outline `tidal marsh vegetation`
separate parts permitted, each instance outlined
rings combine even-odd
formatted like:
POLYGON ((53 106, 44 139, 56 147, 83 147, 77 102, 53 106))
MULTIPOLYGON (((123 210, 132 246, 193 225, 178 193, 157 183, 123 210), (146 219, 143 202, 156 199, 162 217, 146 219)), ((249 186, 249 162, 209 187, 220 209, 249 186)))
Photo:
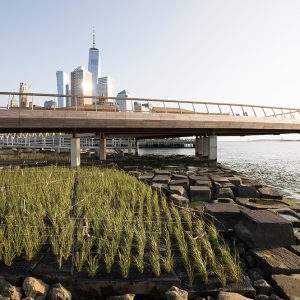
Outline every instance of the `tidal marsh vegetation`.
POLYGON ((50 249, 57 259, 58 268, 62 267, 66 261, 72 261, 77 272, 84 272, 91 277, 106 273, 127 278, 140 275, 151 277, 160 277, 178 270, 185 271, 187 285, 192 286, 196 281, 207 283, 210 277, 216 277, 223 286, 229 281, 238 281, 240 274, 239 262, 236 253, 232 253, 212 223, 205 222, 202 217, 187 208, 176 207, 134 177, 116 169, 82 168, 77 170, 60 167, 47 167, 38 169, 10 170, 0 170, 0 260, 9 267, 18 256, 30 261, 37 254, 50 249), (74 188, 75 176, 78 180, 77 193, 74 197, 74 188))

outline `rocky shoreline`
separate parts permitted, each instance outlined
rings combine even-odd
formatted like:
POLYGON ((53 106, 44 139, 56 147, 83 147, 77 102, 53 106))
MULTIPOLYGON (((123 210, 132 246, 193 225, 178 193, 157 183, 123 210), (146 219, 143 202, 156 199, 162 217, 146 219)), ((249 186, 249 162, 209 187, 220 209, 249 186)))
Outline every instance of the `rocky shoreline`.
POLYGON ((128 294, 114 290, 111 294, 120 296, 102 296, 99 290, 99 297, 89 298, 79 295, 75 291, 71 297, 71 286, 62 282, 66 288, 57 282, 56 285, 49 286, 38 279, 31 280, 46 286, 43 296, 38 294, 28 294, 28 289, 24 288, 27 278, 23 282, 22 287, 17 287, 9 283, 9 278, 0 278, 0 299, 72 299, 105 299, 205 299, 209 300, 240 299, 274 300, 285 299, 300 299, 300 206, 295 202, 284 197, 275 189, 253 181, 224 166, 209 167, 209 163, 197 158, 183 156, 169 157, 148 156, 142 157, 127 156, 122 158, 112 157, 101 167, 118 167, 143 182, 149 185, 155 190, 164 195, 175 205, 193 210, 196 214, 203 215, 209 220, 213 220, 221 234, 231 248, 238 251, 242 271, 241 282, 237 284, 229 284, 224 288, 213 283, 207 286, 196 284, 192 287, 178 286, 170 286, 160 294, 134 293, 133 283, 128 281, 126 291, 131 293, 130 286, 132 287, 132 294, 128 294))

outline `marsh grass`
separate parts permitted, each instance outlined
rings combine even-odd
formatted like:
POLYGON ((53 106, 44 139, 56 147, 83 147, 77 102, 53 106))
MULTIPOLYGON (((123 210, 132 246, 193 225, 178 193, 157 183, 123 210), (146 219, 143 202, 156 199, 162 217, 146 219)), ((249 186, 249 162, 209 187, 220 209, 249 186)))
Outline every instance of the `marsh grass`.
POLYGON ((46 167, 42 169, 0 170, 0 260, 11 266, 16 257, 23 257, 30 261, 43 247, 51 246, 51 251, 56 257, 60 269, 65 261, 71 258, 78 272, 85 269, 90 277, 96 276, 100 262, 103 262, 103 272, 109 273, 118 268, 123 278, 129 278, 136 269, 146 277, 149 265, 152 274, 156 277, 184 267, 190 287, 197 280, 198 272, 204 284, 209 280, 209 274, 214 273, 223 285, 230 281, 239 281, 239 259, 236 253, 232 253, 212 223, 208 223, 193 214, 191 210, 174 206, 163 196, 159 195, 146 185, 124 172, 115 169, 81 168, 77 170, 60 167, 46 167), (78 179, 76 200, 72 199, 75 175, 78 179), (180 254, 175 266, 175 252, 180 254), (73 248, 74 256, 70 256, 73 248), (137 268, 132 268, 133 263, 137 268))

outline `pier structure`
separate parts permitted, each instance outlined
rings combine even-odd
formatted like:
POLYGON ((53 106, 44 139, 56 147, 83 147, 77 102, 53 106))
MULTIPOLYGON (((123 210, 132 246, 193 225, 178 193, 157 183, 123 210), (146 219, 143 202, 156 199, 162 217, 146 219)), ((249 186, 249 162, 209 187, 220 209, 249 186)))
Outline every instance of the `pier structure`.
POLYGON ((133 152, 132 142, 135 141, 135 153, 138 153, 139 144, 142 139, 157 139, 195 136, 195 154, 206 158, 212 162, 217 162, 217 136, 235 136, 295 133, 300 133, 300 110, 296 108, 289 108, 229 103, 219 103, 203 101, 190 101, 132 98, 127 98, 123 101, 129 101, 131 110, 121 111, 116 103, 117 97, 106 97, 84 96, 85 97, 97 98, 94 105, 80 105, 82 96, 68 95, 7 92, 0 92, 0 99, 6 99, 7 106, 0 107, 0 133, 39 133, 52 132, 68 134, 72 134, 71 149, 71 166, 80 166, 80 134, 99 134, 99 156, 101 160, 106 160, 106 139, 131 139, 127 151, 133 152), (46 98, 56 99, 60 97, 72 97, 75 105, 70 107, 56 108, 44 108, 36 105, 46 98), (20 96, 27 96, 32 99, 30 107, 10 107, 11 97, 20 96))

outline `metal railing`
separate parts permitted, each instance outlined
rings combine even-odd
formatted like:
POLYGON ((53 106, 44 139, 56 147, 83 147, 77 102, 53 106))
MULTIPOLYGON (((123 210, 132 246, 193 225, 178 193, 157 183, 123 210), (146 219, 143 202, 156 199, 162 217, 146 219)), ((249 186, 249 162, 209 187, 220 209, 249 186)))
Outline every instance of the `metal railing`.
POLYGON ((292 108, 242 104, 232 103, 227 103, 203 101, 172 100, 158 99, 133 98, 104 97, 53 94, 37 93, 0 92, 0 103, 2 103, 1 109, 7 109, 44 110, 71 111, 86 111, 109 112, 131 112, 154 113, 170 113, 185 114, 226 115, 241 117, 283 118, 300 119, 300 109, 292 108), (68 104, 68 106, 62 107, 56 107, 53 102, 61 104, 68 104), (43 106, 45 100, 48 100, 48 108, 43 106))

